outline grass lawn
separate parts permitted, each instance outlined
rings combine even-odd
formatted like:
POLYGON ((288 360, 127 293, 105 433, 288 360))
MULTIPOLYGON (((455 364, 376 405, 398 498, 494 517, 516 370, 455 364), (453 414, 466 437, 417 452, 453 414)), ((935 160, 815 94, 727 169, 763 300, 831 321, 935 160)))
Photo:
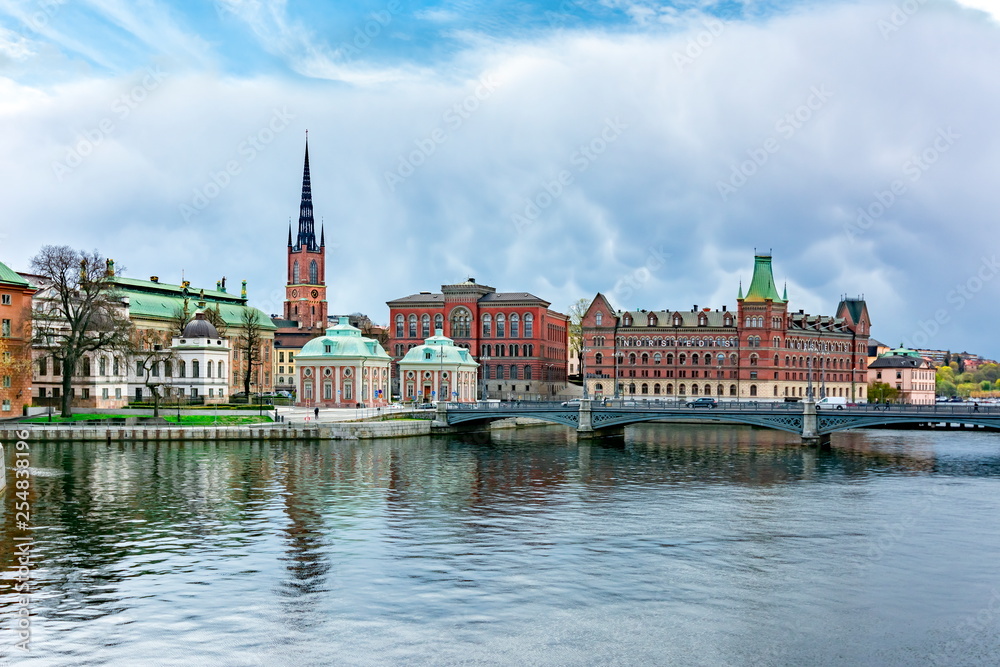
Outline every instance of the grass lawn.
MULTIPOLYGON (((235 425, 272 422, 272 418, 268 416, 237 416, 222 414, 217 416, 209 415, 180 415, 180 425, 209 425, 213 424, 235 425)), ((137 415, 121 414, 88 414, 80 413, 66 418, 59 416, 52 416, 51 423, 60 423, 99 420, 114 418, 134 417, 137 415)), ((21 420, 27 423, 49 423, 48 415, 21 420)), ((161 415, 166 421, 176 423, 178 421, 176 413, 167 415, 164 411, 161 415)))

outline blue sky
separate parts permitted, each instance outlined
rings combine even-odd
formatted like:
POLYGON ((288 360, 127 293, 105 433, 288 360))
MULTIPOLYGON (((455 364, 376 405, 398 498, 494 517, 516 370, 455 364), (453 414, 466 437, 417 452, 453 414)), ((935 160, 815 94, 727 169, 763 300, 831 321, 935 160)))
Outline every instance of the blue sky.
POLYGON ((749 281, 754 248, 772 250, 777 281, 787 282, 792 308, 831 315, 841 294, 866 295, 874 322, 874 335, 886 342, 973 351, 1000 358, 996 231, 1000 40, 997 3, 992 0, 877 2, 680 2, 569 0, 562 2, 214 2, 0 1, 0 261, 20 270, 46 242, 98 250, 127 268, 127 275, 214 286, 217 279, 249 280, 251 301, 268 312, 281 312, 287 221, 297 215, 304 132, 309 129, 315 211, 327 227, 331 312, 365 311, 377 321, 387 320, 386 300, 472 277, 503 290, 529 290, 560 308, 602 290, 620 308, 734 307, 739 280, 749 281))

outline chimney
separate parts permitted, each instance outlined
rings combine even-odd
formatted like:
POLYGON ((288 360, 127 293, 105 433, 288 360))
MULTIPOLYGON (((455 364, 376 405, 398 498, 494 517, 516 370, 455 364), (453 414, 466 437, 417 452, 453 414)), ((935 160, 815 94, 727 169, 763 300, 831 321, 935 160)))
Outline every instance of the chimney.
POLYGON ((150 276, 150 281, 154 283, 158 283, 158 276, 153 275, 155 276, 150 276))
POLYGON ((727 307, 728 306, 724 305, 722 307, 722 312, 727 312, 727 307))

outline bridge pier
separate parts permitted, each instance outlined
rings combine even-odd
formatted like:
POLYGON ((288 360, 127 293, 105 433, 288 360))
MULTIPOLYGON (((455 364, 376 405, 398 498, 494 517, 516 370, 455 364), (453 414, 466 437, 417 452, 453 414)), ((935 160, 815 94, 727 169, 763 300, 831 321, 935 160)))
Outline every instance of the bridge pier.
POLYGON ((578 440, 590 440, 608 438, 624 438, 624 426, 593 429, 592 410, 592 400, 580 400, 579 419, 577 429, 577 436, 578 440))
POLYGON ((801 439, 804 445, 817 446, 822 449, 828 449, 831 445, 831 441, 830 434, 820 434, 818 427, 818 417, 815 401, 811 398, 803 401, 803 423, 801 439))

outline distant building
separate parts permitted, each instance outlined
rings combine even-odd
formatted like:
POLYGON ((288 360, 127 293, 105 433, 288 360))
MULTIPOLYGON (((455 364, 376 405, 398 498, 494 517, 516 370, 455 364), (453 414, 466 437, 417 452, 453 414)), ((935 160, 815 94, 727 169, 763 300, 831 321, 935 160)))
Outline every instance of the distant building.
POLYGON ((812 390, 813 397, 834 396, 866 401, 867 357, 871 321, 864 300, 844 298, 838 306, 835 316, 815 316, 789 310, 787 294, 779 294, 774 284, 770 254, 756 254, 752 280, 745 296, 740 286, 736 311, 693 307, 689 310, 616 311, 604 295, 596 295, 582 321, 585 394, 594 397, 622 396, 648 398, 711 396, 739 399, 802 399, 812 390))
POLYGON ((36 292, 36 286, 0 262, 0 340, 0 407, 0 420, 23 415, 25 407, 32 403, 32 378, 31 321, 32 295, 36 292))
POLYGON ((881 382, 899 390, 898 402, 910 404, 934 404, 936 389, 935 381, 936 375, 935 371, 919 351, 900 347, 882 354, 868 366, 868 377, 869 383, 881 382))
POLYGON ((388 404, 390 397, 390 357, 375 340, 362 337, 360 329, 350 325, 345 317, 338 324, 327 329, 325 335, 308 341, 296 357, 296 404, 302 406, 343 407, 370 406, 383 406, 388 404))
POLYGON ((227 370, 230 359, 230 349, 228 340, 222 338, 213 324, 205 318, 204 310, 199 310, 180 335, 173 337, 170 348, 174 358, 163 363, 174 366, 170 372, 172 376, 169 386, 173 395, 183 399, 202 399, 206 403, 221 403, 227 400, 228 393, 227 389, 228 379, 227 370))
MULTIPOLYGON (((390 332, 389 349, 396 364, 409 351, 431 336, 432 331, 441 330, 459 347, 467 349, 478 363, 482 395, 491 398, 550 398, 566 387, 569 316, 549 309, 550 302, 527 292, 498 292, 492 287, 480 284, 471 278, 462 283, 442 286, 441 293, 423 292, 386 302, 390 309, 390 332)), ((397 392, 405 389, 398 372, 394 370, 397 392)))
POLYGON ((425 401, 439 400, 455 402, 475 402, 479 393, 477 385, 479 363, 474 360, 469 349, 456 346, 453 340, 444 336, 441 329, 437 329, 434 336, 427 338, 423 344, 411 348, 398 363, 402 387, 402 398, 406 401, 425 401))

